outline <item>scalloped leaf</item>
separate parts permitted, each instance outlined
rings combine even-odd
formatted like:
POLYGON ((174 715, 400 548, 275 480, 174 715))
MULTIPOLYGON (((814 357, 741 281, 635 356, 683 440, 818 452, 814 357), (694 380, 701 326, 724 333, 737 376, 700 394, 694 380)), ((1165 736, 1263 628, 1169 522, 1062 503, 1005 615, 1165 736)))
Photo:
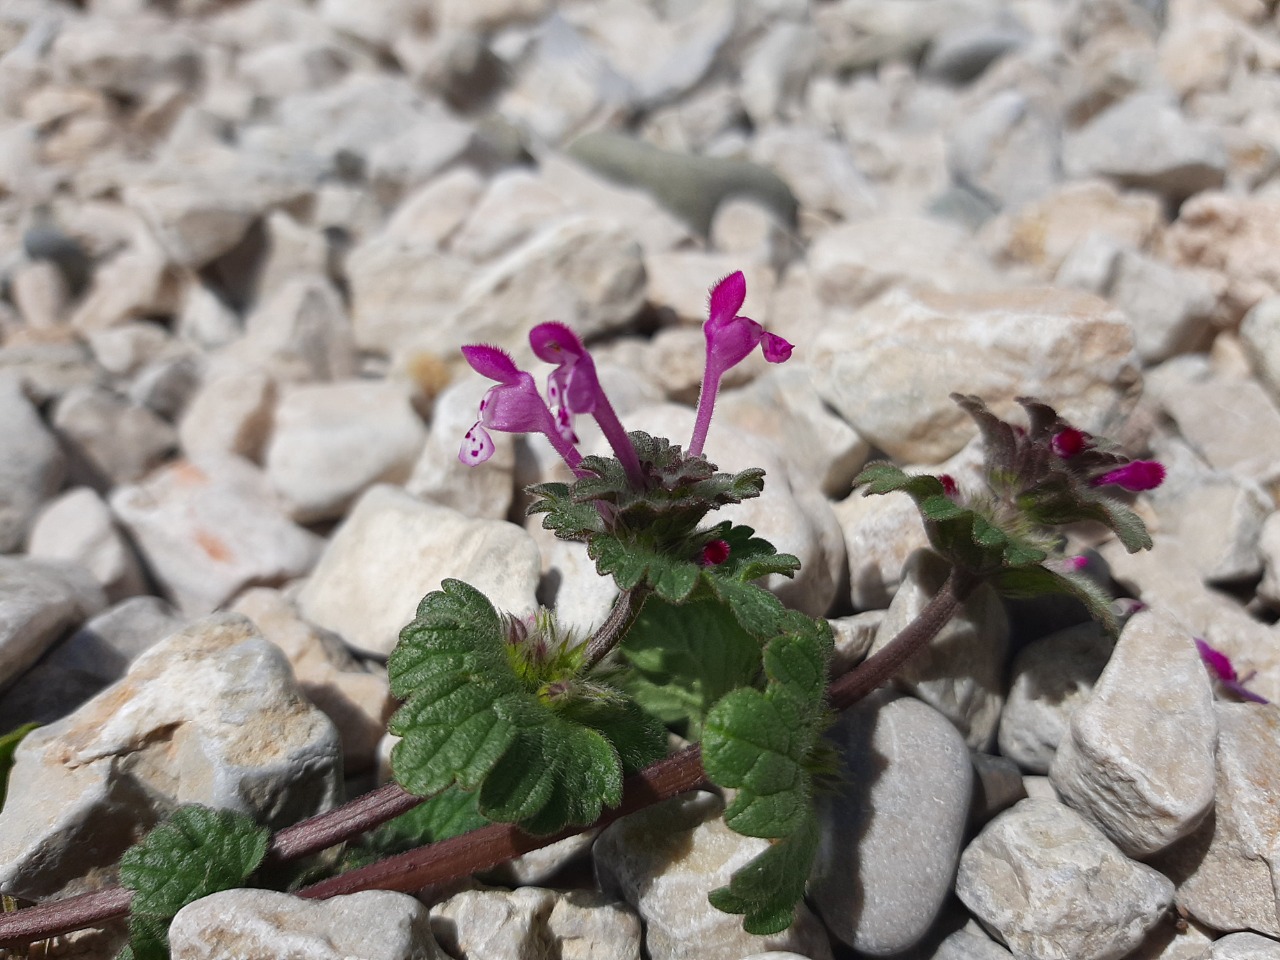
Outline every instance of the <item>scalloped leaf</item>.
POLYGON ((643 582, 652 588, 657 595, 671 602, 679 602, 687 598, 699 581, 701 569, 695 562, 659 550, 643 542, 625 542, 612 536, 602 535, 591 539, 588 544, 588 556, 595 561, 597 571, 603 576, 612 576, 620 591, 631 590, 643 582))
POLYGON ((1111 598, 1093 579, 1082 573, 1072 572, 1059 573, 1037 565, 1003 571, 990 580, 993 586, 1001 595, 1014 599, 1022 599, 1051 594, 1063 594, 1075 597, 1083 603, 1090 613, 1113 636, 1118 634, 1119 626, 1111 607, 1111 598))
POLYGON ((746 932, 757 935, 770 935, 786 929, 794 920, 795 907, 803 897, 818 844, 819 835, 815 816, 809 814, 788 837, 772 844, 763 852, 734 873, 728 885, 712 891, 708 898, 712 905, 723 912, 744 915, 743 927, 746 932))

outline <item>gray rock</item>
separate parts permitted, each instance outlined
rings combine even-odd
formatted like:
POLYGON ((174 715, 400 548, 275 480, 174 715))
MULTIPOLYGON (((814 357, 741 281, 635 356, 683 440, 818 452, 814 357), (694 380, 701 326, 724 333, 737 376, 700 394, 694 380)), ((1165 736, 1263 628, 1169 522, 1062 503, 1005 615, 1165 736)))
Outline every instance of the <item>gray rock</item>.
POLYGON ((127 397, 132 401, 154 412, 167 422, 172 422, 178 419, 198 387, 203 373, 204 357, 197 355, 167 357, 157 360, 140 370, 127 389, 127 397))
POLYGON ((966 906, 1008 946, 1015 956, 1083 960, 1116 960, 1127 955, 1162 918, 1173 900, 1173 884, 1153 869, 1125 858, 1102 833, 1070 809, 1054 801, 1026 799, 993 820, 963 851, 955 889, 966 906))
POLYGON ((1061 118, 1031 97, 1017 90, 1003 90, 976 107, 954 131, 950 142, 949 165, 957 182, 991 201, 998 208, 1017 208, 1044 195, 1061 179, 1061 118))
MULTIPOLYGON (((777 124, 759 132, 750 143, 750 158, 781 175, 795 196, 803 215, 799 227, 806 233, 815 232, 814 220, 825 222, 832 217, 846 221, 855 221, 877 214, 883 207, 883 198, 871 180, 858 166, 845 143, 821 130, 806 126, 777 124)), ((789 232, 792 227, 770 210, 778 226, 789 232)), ((777 256, 785 261, 789 258, 784 247, 777 256)), ((717 220, 728 203, 724 202, 717 214, 717 220)))
POLYGON ((1187 121, 1172 98, 1158 92, 1145 92, 1132 95, 1097 115, 1078 131, 1067 136, 1064 146, 1064 165, 1070 177, 1109 176, 1125 187, 1152 190, 1177 203, 1196 193, 1222 186, 1228 158, 1221 138, 1213 129, 1187 121))
POLYGON ((101 589, 83 567, 73 563, 30 559, 23 557, 0 557, 0 688, 6 687, 46 651, 87 618, 105 607, 105 598, 101 589))
POLYGON ((969 809, 974 772, 963 740, 947 720, 920 701, 877 695, 844 712, 828 734, 844 757, 844 785, 837 794, 819 798, 821 841, 809 892, 830 933, 861 953, 876 956, 895 954, 912 946, 927 932, 949 894, 969 809))
MULTIPOLYGON (((101 382, 103 373, 93 362, 88 348, 82 343, 39 343, 21 344, 10 339, 0 351, 0 381, 11 381, 9 386, 0 385, 0 395, 23 395, 35 404, 43 404, 62 395, 72 388, 101 382)), ((0 422, 23 424, 29 422, 22 414, 16 414, 16 418, 6 415, 0 422)), ((16 409, 16 405, 7 409, 11 412, 16 409)), ((42 446, 36 440, 36 450, 42 446)))
POLYGON ((201 621, 157 644, 136 660, 125 677, 67 717, 28 736, 17 751, 6 804, 0 817, 0 879, 6 888, 28 897, 45 896, 75 885, 81 877, 112 865, 137 836, 181 803, 191 802, 241 811, 276 829, 335 806, 340 793, 338 738, 330 722, 301 696, 284 656, 260 636, 248 620, 238 615, 219 614, 201 621))
POLYGON ((763 127, 800 101, 811 72, 819 38, 812 23, 798 23, 784 20, 776 23, 742 58, 740 92, 743 106, 757 127, 763 127))
POLYGON ((1248 703, 1219 703, 1215 705, 1219 732, 1216 759, 1215 811, 1193 835, 1160 856, 1154 863, 1178 884, 1177 903, 1199 922, 1218 930, 1248 929, 1280 938, 1280 911, 1275 892, 1279 880, 1275 866, 1280 838, 1280 812, 1274 802, 1277 772, 1276 756, 1280 739, 1280 706, 1248 703))
POLYGON ((1204 666, 1189 634, 1168 616, 1145 610, 1127 621, 1109 661, 1086 702, 1076 708, 1050 769, 1051 780, 1064 801, 1102 829, 1128 856, 1146 858, 1192 832, 1211 809, 1214 796, 1214 752, 1217 733, 1212 692, 1204 666))
POLYGON ((849 616, 827 620, 834 634, 834 649, 831 667, 831 675, 838 676, 853 668, 865 658, 873 643, 884 617, 884 610, 871 610, 849 616))
POLYGON ((1258 596, 1276 607, 1280 607, 1280 511, 1271 514, 1263 524, 1258 538, 1258 548, 1263 562, 1264 570, 1263 577, 1257 588, 1258 596))
POLYGON ((385 891, 366 891, 317 902, 270 890, 234 889, 214 894, 183 907, 173 919, 168 935, 172 960, 220 960, 229 956, 258 957, 304 956, 312 960, 448 960, 431 935, 427 908, 408 894, 385 891))
POLYGON ((1213 942, 1209 951, 1203 955, 1203 960, 1280 960, 1280 942, 1251 932, 1231 933, 1213 942))
POLYGON ((402 627, 411 621, 421 598, 448 577, 465 581, 487 595, 497 609, 522 617, 533 612, 540 565, 536 547, 522 529, 506 522, 470 519, 448 508, 424 502, 392 487, 375 485, 360 498, 329 541, 314 571, 296 598, 301 614, 316 625, 335 631, 354 649, 381 657, 391 653, 402 627))
MULTIPOLYGON (((897 682, 944 715, 957 727, 970 747, 982 750, 993 744, 1004 698, 1003 687, 1004 656, 1009 636, 1009 622, 998 596, 988 588, 981 587, 966 600, 962 610, 939 633, 896 674, 897 682)), ((869 655, 883 649, 935 596, 949 573, 948 563, 929 550, 918 550, 909 558, 903 572, 903 580, 883 620, 869 655)))
POLYGON ((277 290, 248 315, 245 324, 245 336, 233 349, 233 353, 261 366, 281 381, 334 381, 349 378, 357 371, 357 354, 350 321, 338 293, 329 281, 319 275, 295 276, 281 282, 277 290))
POLYGON ((1012 665, 1012 676, 998 731, 998 741, 1001 754, 1015 761, 1027 772, 1047 775, 1054 755, 1068 727, 1072 715, 1089 697, 1110 656, 1114 644, 1099 625, 1092 621, 1062 630, 1033 642, 1019 652, 1012 665))
POLYGON ((1014 955, 986 936, 966 930, 959 930, 944 939, 929 960, 1009 960, 1014 955))
POLYGON ((958 0, 928 0, 913 6, 877 3, 873 0, 844 0, 814 10, 820 38, 819 60, 828 69, 847 72, 873 66, 894 59, 916 60, 934 39, 948 30, 982 16, 986 5, 958 0))
POLYGON ((1127 410, 1138 381, 1130 328, 1123 316, 1097 298, 1084 294, 1047 288, 964 296, 894 291, 857 312, 853 323, 823 332, 813 350, 819 392, 858 433, 902 463, 935 464, 959 450, 977 432, 974 424, 949 398, 951 391, 980 394, 998 413, 1011 409, 1013 396, 1033 395, 1055 406, 1082 429, 1098 433, 1127 410), (947 374, 940 377, 934 360, 947 359, 947 374))
POLYGON ((1028 796, 1022 775, 1017 764, 1008 757, 977 751, 970 754, 974 775, 973 801, 969 813, 970 826, 984 824, 998 814, 1028 796))
POLYGON ((465 890, 432 908, 431 929, 448 955, 473 960, 541 960, 548 955, 570 960, 641 960, 641 921, 629 908, 606 896, 592 891, 559 892, 535 887, 523 887, 513 890, 465 890))
POLYGON ((335 383, 291 385, 284 389, 276 406, 273 431, 265 455, 266 476, 286 504, 291 518, 306 523, 340 518, 363 491, 377 483, 404 483, 426 440, 426 429, 411 405, 411 391, 406 384, 390 381, 350 380, 335 383))
POLYGON ((101 388, 84 387, 71 390, 61 398, 54 409, 53 424, 67 443, 71 454, 70 471, 74 479, 101 489, 136 481, 164 460, 176 448, 177 434, 173 427, 151 410, 101 388))
POLYGON ((1260 302, 1245 316, 1238 333, 1253 370, 1258 379, 1268 391, 1272 400, 1280 405, 1280 298, 1269 298, 1260 302))
POLYGON ((163 20, 146 17, 118 20, 111 18, 86 18, 64 23, 49 51, 51 69, 63 80, 96 88, 110 93, 142 98, 157 84, 168 83, 190 88, 200 80, 203 66, 201 51, 193 38, 168 26, 163 20))
POLYGON ((921 71, 925 76, 954 84, 964 84, 976 79, 995 61, 1027 45, 1032 38, 1025 26, 1011 17, 959 25, 938 35, 930 46, 921 65, 921 71))
POLYGON ((186 614, 201 614, 216 608, 246 586, 281 582, 304 575, 320 555, 321 539, 289 521, 263 475, 248 463, 235 457, 207 458, 197 462, 182 461, 156 471, 144 483, 115 488, 108 502, 137 545, 152 575, 186 614))
POLYGON ((900 585, 903 567, 913 551, 929 546, 916 504, 904 493, 870 496, 856 492, 833 506, 845 539, 848 559, 852 602, 856 610, 886 610, 900 585))
POLYGON ((218 363, 214 365, 188 405, 178 425, 179 442, 184 453, 193 458, 233 455, 257 462, 261 460, 264 446, 270 434, 272 415, 277 397, 276 382, 270 375, 255 366, 247 366, 234 362, 218 363))
POLYGON ((731 874, 766 849, 768 841, 734 834, 719 817, 723 806, 719 798, 701 792, 680 797, 624 818, 603 830, 593 849, 598 881, 605 892, 618 895, 639 913, 645 927, 645 948, 651 960, 732 960, 768 950, 793 950, 816 960, 831 960, 831 951, 826 931, 804 904, 798 904, 795 923, 784 932, 763 938, 743 932, 741 917, 718 912, 706 900, 710 891, 728 883, 731 874))
POLYGON ((106 504, 90 487, 78 487, 49 502, 41 512, 32 528, 27 553, 37 559, 62 560, 78 563, 90 572, 112 602, 145 592, 145 580, 136 554, 118 529, 106 504))
POLYGON ((65 469, 65 459, 55 439, 43 424, 36 409, 26 397, 17 378, 10 374, 0 375, 0 553, 13 552, 22 546, 41 503, 53 495, 61 484, 65 469))

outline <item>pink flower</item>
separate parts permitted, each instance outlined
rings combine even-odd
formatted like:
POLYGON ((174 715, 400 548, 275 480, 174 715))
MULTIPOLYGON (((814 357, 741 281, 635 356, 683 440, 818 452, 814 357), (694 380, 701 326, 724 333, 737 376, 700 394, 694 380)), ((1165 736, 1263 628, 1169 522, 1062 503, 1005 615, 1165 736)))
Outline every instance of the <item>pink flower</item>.
POLYGON ((1068 459, 1080 453, 1091 445, 1091 439, 1088 434, 1074 427, 1067 427, 1051 437, 1051 446, 1054 453, 1062 459, 1068 459))
POLYGON ((698 561, 700 566, 717 566, 723 563, 729 558, 731 550, 730 544, 721 538, 707 542, 702 549, 698 561))
POLYGON ((1133 461, 1094 478, 1090 482, 1092 486, 1116 485, 1133 492, 1149 490, 1159 486, 1165 477, 1165 468, 1158 461, 1133 461))
POLYGON ((495 446, 486 428, 513 433, 544 433, 575 473, 581 457, 572 443, 562 435, 554 418, 538 391, 532 376, 516 367, 511 357, 501 349, 488 345, 469 345, 462 348, 463 357, 480 374, 498 382, 481 400, 478 420, 466 433, 459 454, 459 460, 470 467, 485 462, 494 454, 495 446))
POLYGON ((722 279, 711 291, 709 301, 709 316, 703 327, 706 344, 706 362, 693 434, 688 449, 690 455, 700 455, 703 449, 721 379, 726 372, 744 359, 760 344, 766 361, 773 363, 785 362, 791 355, 794 346, 785 339, 767 332, 757 321, 736 314, 745 301, 746 286, 743 274, 739 271, 722 279))
POLYGON ((1267 704, 1268 700, 1247 689, 1242 685, 1253 677, 1252 673, 1242 679, 1238 677, 1237 672, 1229 657, 1200 638, 1193 638, 1198 652, 1208 671, 1221 683, 1223 687, 1244 699, 1258 703, 1267 704))

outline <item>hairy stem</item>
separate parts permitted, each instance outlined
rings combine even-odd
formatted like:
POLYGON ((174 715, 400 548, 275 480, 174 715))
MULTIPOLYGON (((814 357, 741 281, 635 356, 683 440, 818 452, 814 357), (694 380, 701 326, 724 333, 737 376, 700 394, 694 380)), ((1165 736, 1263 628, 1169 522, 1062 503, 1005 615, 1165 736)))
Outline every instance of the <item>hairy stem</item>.
MULTIPOLYGON (((600 826, 706 783, 699 746, 694 745, 627 778, 622 803, 588 827, 572 828, 552 837, 530 837, 512 825, 494 824, 455 838, 426 846, 308 887, 299 895, 317 899, 370 889, 411 890, 476 872, 577 833, 600 826)), ((945 626, 980 580, 953 570, 939 592, 912 622, 883 649, 832 683, 827 694, 834 709, 845 709, 882 684, 945 626)), ((267 859, 276 864, 292 861, 367 832, 424 801, 390 783, 339 808, 280 831, 273 839, 267 859)), ((126 915, 132 892, 116 887, 0 915, 0 948, 21 946, 126 915)), ((620 599, 592 643, 596 642, 615 618, 625 627, 644 599, 620 599)))
POLYGON ((609 614, 594 635, 587 641, 584 667, 589 668, 600 662, 619 642, 635 621, 651 590, 645 587, 639 586, 619 593, 609 614))

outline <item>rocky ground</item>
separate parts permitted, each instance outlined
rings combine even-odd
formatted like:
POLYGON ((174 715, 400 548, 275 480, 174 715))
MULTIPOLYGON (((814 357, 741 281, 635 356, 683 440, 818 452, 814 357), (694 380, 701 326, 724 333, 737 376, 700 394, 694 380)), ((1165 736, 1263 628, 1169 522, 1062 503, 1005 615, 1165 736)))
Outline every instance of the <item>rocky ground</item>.
MULTIPOLYGON (((499 434, 495 459, 470 471, 455 456, 488 382, 460 367, 459 344, 490 340, 529 360, 527 328, 557 318, 589 337, 624 423, 684 441, 693 421, 707 287, 736 268, 747 274, 747 313, 797 345, 787 365, 743 364, 724 398, 706 451, 725 468, 766 467, 767 493, 734 513, 804 561, 798 578, 771 585, 791 606, 834 619, 846 665, 882 644, 924 605, 941 578, 907 498, 850 496, 851 478, 872 454, 945 469, 975 484, 974 428, 947 394, 976 393, 1005 413, 1026 393, 1168 465, 1169 481, 1138 501, 1157 547, 1131 557, 1115 542, 1080 541, 1098 574, 1144 605, 1115 644, 1054 606, 1008 606, 979 593, 900 685, 843 716, 833 735, 847 747, 851 787, 826 802, 824 849, 804 916, 787 935, 752 939, 704 897, 760 848, 717 820, 718 797, 697 795, 516 867, 429 910, 405 894, 371 893, 322 906, 233 890, 187 908, 173 926, 174 957, 275 956, 290 936, 312 957, 693 958, 898 956, 932 960, 1280 958, 1280 711, 1215 691, 1191 641, 1197 635, 1229 654, 1256 694, 1280 700, 1280 30, 1266 0, 565 0, 169 0, 5 0, 0 12, 0 730, 46 721, 21 747, 0 824, 0 888, 32 899, 93 885, 131 841, 179 801, 234 806, 277 826, 330 807, 376 778, 391 701, 382 662, 421 596, 446 577, 466 579, 518 614, 544 601, 585 627, 611 600, 584 556, 520 518, 520 488, 556 471, 547 447, 499 434), (553 872, 592 859, 600 890, 558 888, 553 872)), ((71 937, 57 950, 110 956, 112 932, 71 937)))

